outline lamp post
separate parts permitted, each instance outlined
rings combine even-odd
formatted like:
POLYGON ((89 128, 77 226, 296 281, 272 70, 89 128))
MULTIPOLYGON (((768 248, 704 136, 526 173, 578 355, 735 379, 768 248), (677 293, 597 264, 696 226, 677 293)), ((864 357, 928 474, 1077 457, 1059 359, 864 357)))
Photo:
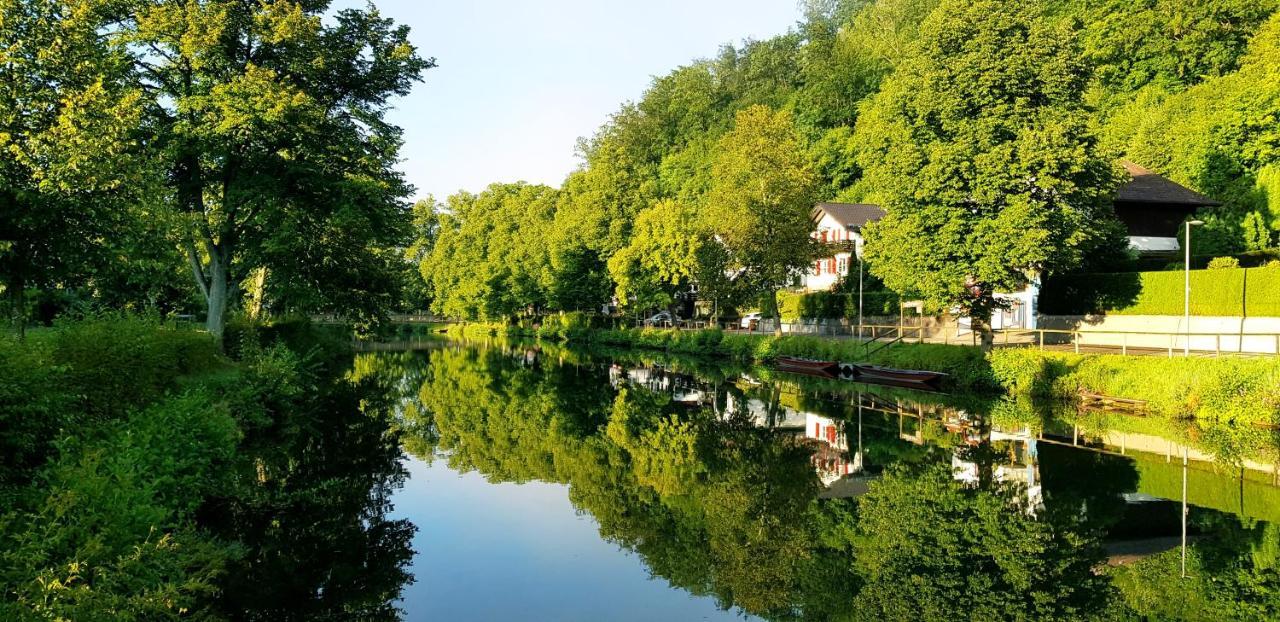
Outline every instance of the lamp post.
POLYGON ((1205 222, 1198 220, 1190 220, 1185 223, 1185 232, 1184 241, 1185 249, 1184 272, 1184 332, 1186 333, 1184 339, 1184 357, 1188 357, 1191 333, 1190 326, 1190 295, 1191 289, 1190 285, 1191 231, 1191 227, 1203 225, 1205 222))
POLYGON ((858 311, 858 316, 859 340, 862 336, 863 320, 863 261, 861 255, 861 234, 854 242, 854 253, 858 261, 859 267, 858 311))

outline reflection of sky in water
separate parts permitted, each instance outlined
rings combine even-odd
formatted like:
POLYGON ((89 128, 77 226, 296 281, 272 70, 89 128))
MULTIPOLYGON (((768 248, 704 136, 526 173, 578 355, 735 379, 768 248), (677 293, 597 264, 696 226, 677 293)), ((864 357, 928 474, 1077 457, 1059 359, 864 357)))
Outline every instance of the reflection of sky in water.
POLYGON ((742 619, 739 613, 717 610, 713 599, 696 597, 669 586, 663 578, 651 579, 641 559, 600 538, 596 521, 588 515, 578 515, 568 500, 567 486, 540 482, 490 484, 478 473, 460 474, 448 468, 443 458, 429 465, 409 457, 407 464, 410 477, 396 496, 393 518, 409 518, 419 530, 412 544, 417 553, 410 571, 417 581, 404 590, 401 606, 408 621, 451 620, 593 621, 598 620, 710 620, 742 619))

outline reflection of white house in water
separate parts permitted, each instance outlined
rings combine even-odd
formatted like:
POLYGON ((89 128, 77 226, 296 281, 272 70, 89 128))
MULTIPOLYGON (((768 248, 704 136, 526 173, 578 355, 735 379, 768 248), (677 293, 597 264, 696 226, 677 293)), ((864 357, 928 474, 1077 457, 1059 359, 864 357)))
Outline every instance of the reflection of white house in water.
MULTIPOLYGON (((993 446, 1008 448, 1007 461, 993 466, 992 476, 994 481, 1004 483, 1019 483, 1025 487, 1028 505, 1033 511, 1042 507, 1042 490, 1039 475, 1039 466, 1036 436, 1025 429, 1018 432, 1007 432, 996 430, 990 431, 989 440, 993 446)), ((979 467, 976 463, 963 460, 960 456, 964 449, 959 449, 953 454, 952 463, 955 479, 976 486, 979 482, 979 467)))
POLYGON ((654 392, 670 395, 673 401, 684 404, 700 404, 707 396, 700 383, 691 377, 675 374, 659 368, 638 367, 624 370, 620 365, 614 364, 609 369, 610 384, 615 388, 620 388, 625 384, 641 387, 654 392))
POLYGON ((862 472, 861 453, 850 454, 845 432, 839 423, 831 419, 812 413, 805 413, 805 437, 815 442, 815 452, 812 458, 813 464, 823 485, 829 487, 842 478, 862 472))
POLYGON ((726 397, 726 411, 732 413, 742 409, 747 413, 753 423, 762 427, 771 427, 777 429, 801 429, 806 423, 806 413, 797 410, 783 405, 776 405, 771 419, 769 406, 762 400, 750 397, 739 397, 730 392, 726 397))

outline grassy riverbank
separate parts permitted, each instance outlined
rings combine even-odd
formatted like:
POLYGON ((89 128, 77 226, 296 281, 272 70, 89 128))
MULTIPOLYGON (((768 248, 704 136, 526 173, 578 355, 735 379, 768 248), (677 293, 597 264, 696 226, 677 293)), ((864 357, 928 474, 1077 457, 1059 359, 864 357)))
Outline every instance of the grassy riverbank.
MULTIPOLYGON (((328 356, 301 356, 285 345, 261 346, 264 336, 242 330, 233 357, 224 356, 209 334, 140 320, 113 318, 73 323, 29 335, 25 341, 0 337, 0 500, 0 619, 164 619, 213 617, 220 583, 246 550, 233 539, 213 534, 198 518, 215 500, 251 508, 266 466, 248 457, 243 447, 261 431, 279 426, 314 397, 317 369, 328 356)), ((295 351, 321 352, 325 347, 314 340, 295 351)))
POLYGON ((1280 358, 1270 357, 1246 358, 1175 358, 1110 355, 1081 355, 1038 351, 1033 349, 997 349, 988 355, 993 375, 1009 392, 1037 397, 1074 398, 1081 391, 1144 401, 1149 413, 1169 417, 1192 416, 1210 421, 1273 425, 1280 422, 1280 358))

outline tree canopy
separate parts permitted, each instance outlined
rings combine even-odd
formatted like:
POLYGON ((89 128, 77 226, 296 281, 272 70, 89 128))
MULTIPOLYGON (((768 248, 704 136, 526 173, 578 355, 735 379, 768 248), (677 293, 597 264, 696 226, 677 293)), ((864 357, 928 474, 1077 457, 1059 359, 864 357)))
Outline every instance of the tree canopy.
POLYGON ((1117 184, 1116 166, 1099 151, 1083 99, 1089 76, 1070 28, 1044 17, 1035 3, 992 1, 975 2, 943 1, 921 27, 920 39, 864 109, 855 138, 861 145, 862 185, 888 212, 885 218, 868 226, 867 254, 873 270, 891 289, 919 295, 936 304, 958 306, 971 315, 982 317, 994 307, 996 291, 1018 291, 1039 274, 1075 268, 1111 219, 1109 198, 1117 184))

